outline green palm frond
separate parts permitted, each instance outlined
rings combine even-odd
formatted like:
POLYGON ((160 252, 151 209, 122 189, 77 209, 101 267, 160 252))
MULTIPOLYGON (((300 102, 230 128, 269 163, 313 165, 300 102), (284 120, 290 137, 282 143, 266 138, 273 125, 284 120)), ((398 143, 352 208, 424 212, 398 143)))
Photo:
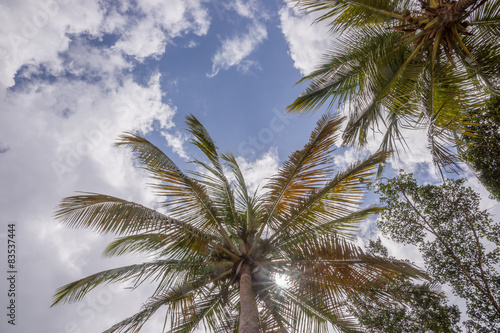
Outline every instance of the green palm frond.
POLYGON ((286 261, 277 261, 274 265, 289 265, 288 269, 299 273, 290 278, 289 287, 290 292, 295 292, 301 295, 311 295, 328 305, 331 311, 342 308, 351 299, 362 297, 369 297, 380 302, 393 300, 395 296, 387 290, 387 286, 410 277, 415 278, 426 278, 426 276, 414 266, 408 263, 395 260, 393 261, 365 254, 357 248, 340 237, 319 237, 312 240, 300 249, 289 249, 290 260, 286 261))
POLYGON ((293 322, 292 326, 296 332, 321 332, 328 333, 329 324, 333 325, 333 328, 343 332, 361 332, 354 318, 347 318, 342 316, 342 311, 331 304, 317 302, 314 295, 297 294, 291 289, 283 291, 286 298, 288 299, 293 312, 293 322))
POLYGON ((250 207, 253 201, 249 193, 244 177, 240 168, 234 155, 230 153, 226 153, 221 155, 221 157, 227 164, 233 173, 236 179, 235 185, 238 196, 240 199, 240 210, 244 211, 250 207))
POLYGON ((351 213, 332 220, 328 220, 322 224, 318 223, 312 227, 304 228, 305 230, 301 232, 290 233, 282 232, 280 230, 279 237, 275 237, 275 238, 271 245, 276 246, 282 249, 295 246, 295 244, 303 239, 307 239, 316 235, 321 234, 333 233, 341 235, 348 238, 358 230, 357 225, 364 221, 369 217, 379 213, 385 208, 381 207, 367 207, 369 208, 355 211, 351 213))
POLYGON ((263 307, 261 319, 266 332, 327 332, 330 326, 345 332, 359 332, 357 325, 353 319, 344 318, 340 307, 337 307, 327 302, 318 301, 318 295, 312 294, 307 295, 294 288, 281 287, 277 285, 275 281, 269 277, 257 276, 258 281, 256 284, 257 295, 260 299, 263 307))
MULTIPOLYGON (((451 133, 462 133, 468 130, 464 127, 467 125, 465 107, 456 97, 459 92, 466 94, 464 87, 449 78, 454 75, 458 74, 450 65, 438 63, 434 68, 430 68, 422 80, 424 84, 419 89, 422 99, 421 109, 424 110, 420 120, 427 128, 429 147, 435 164, 438 170, 442 170, 459 171, 460 169, 453 154, 446 146, 446 142, 453 142, 450 138, 451 133)), ((480 100, 472 90, 469 98, 471 102, 466 106, 473 109, 473 98, 480 100)))
POLYGON ((112 282, 119 282, 132 281, 134 286, 138 286, 147 280, 158 280, 169 274, 180 273, 187 270, 192 270, 193 268, 212 267, 217 263, 191 262, 184 262, 176 260, 159 260, 140 264, 130 265, 100 272, 74 282, 68 284, 59 288, 56 292, 52 306, 61 302, 75 302, 80 300, 90 291, 100 285, 112 282))
POLYGON ((119 256, 132 253, 146 253, 154 256, 178 258, 179 260, 200 259, 200 260, 208 257, 210 249, 214 249, 218 248, 213 238, 212 241, 207 241, 186 233, 180 228, 172 232, 156 233, 145 233, 136 235, 132 235, 118 238, 108 245, 102 253, 106 257, 119 256))
POLYGON ((486 3, 478 7, 470 14, 468 18, 471 24, 475 26, 481 26, 485 25, 494 26, 498 26, 500 19, 500 3, 497 1, 487 1, 486 3))
MULTIPOLYGON (((457 53, 461 58, 464 68, 471 77, 477 77, 477 81, 478 90, 484 89, 481 85, 486 86, 489 91, 500 96, 500 80, 498 76, 500 69, 500 42, 497 41, 498 33, 500 33, 500 19, 495 31, 484 27, 477 27, 477 33, 463 38, 461 44, 457 49, 457 53)), ((484 101, 484 96, 482 99, 484 101)))
MULTIPOLYGON (((152 174, 152 178, 161 183, 153 185, 159 195, 171 198, 164 204, 169 207, 172 215, 185 220, 190 220, 192 224, 204 229, 212 224, 225 239, 231 248, 236 249, 220 220, 220 214, 213 202, 210 198, 205 187, 194 179, 187 176, 160 150, 145 139, 130 133, 121 136, 117 145, 124 145, 130 148, 136 154, 136 158, 143 164, 144 168, 152 174)), ((199 128, 195 130, 195 118, 193 117, 187 120, 193 122, 192 129, 198 135, 203 135, 203 130, 199 128)), ((211 139, 209 137, 204 140, 208 142, 205 150, 208 154, 210 149, 217 149, 210 146, 211 139)), ((200 145, 204 144, 200 141, 200 145)))
POLYGON ((211 283, 223 278, 229 274, 225 273, 213 279, 203 277, 187 283, 181 283, 160 294, 150 298, 143 306, 142 310, 130 317, 116 324, 109 329, 103 332, 104 333, 136 332, 140 330, 143 324, 162 306, 170 306, 166 313, 172 315, 174 321, 179 320, 179 316, 182 316, 192 310, 191 306, 193 297, 197 291, 211 283), (180 307, 181 310, 176 312, 180 307))
POLYGON ((108 233, 125 234, 173 229, 181 229, 185 232, 204 239, 207 241, 217 239, 216 231, 206 228, 202 230, 191 224, 162 214, 155 210, 146 207, 142 205, 111 196, 93 193, 84 193, 86 194, 68 197, 63 200, 55 214, 56 218, 69 227, 78 228, 83 227, 90 228, 101 233, 108 233))
POLYGON ((257 296, 261 299, 261 303, 263 308, 261 312, 261 324, 264 332, 294 332, 289 329, 291 326, 289 319, 292 315, 286 302, 280 291, 281 288, 277 285, 275 281, 269 280, 264 283, 262 282, 256 284, 257 296))
MULTIPOLYGON (((380 149, 381 151, 390 152, 395 152, 399 156, 399 150, 397 149, 397 145, 400 144, 402 149, 409 152, 409 148, 402 133, 400 129, 405 126, 404 120, 396 113, 388 113, 385 120, 386 130, 381 142, 380 149)), ((382 162, 376 177, 380 176, 382 164, 382 162)))
MULTIPOLYGON (((357 141, 361 145, 368 143, 368 133, 373 130, 378 128, 385 114, 397 114, 399 119, 403 120, 416 113, 415 106, 411 90, 415 88, 422 73, 422 65, 414 61, 417 54, 415 51, 410 54, 397 57, 392 56, 388 57, 382 57, 377 59, 376 71, 366 74, 364 92, 370 99, 359 98, 359 102, 355 103, 350 112, 350 118, 343 136, 344 144, 352 144, 357 141)), ((422 43, 417 47, 423 47, 422 43)), ((388 127, 384 122, 383 126, 388 127)))
MULTIPOLYGON (((376 280, 398 278, 410 276, 413 277, 426 277, 419 270, 412 265, 401 261, 385 259, 366 254, 359 248, 341 236, 329 234, 301 241, 301 247, 290 247, 286 249, 290 265, 297 265, 306 267, 307 274, 304 269, 296 270, 301 273, 297 275, 297 279, 308 278, 317 279, 322 276, 328 279, 334 279, 342 277, 338 274, 334 274, 328 269, 334 269, 338 267, 353 265, 373 265, 379 267, 367 275, 358 277, 365 280, 367 284, 371 283, 367 279, 371 277, 376 277, 376 280), (394 264, 405 268, 397 272, 390 269, 394 264)), ((337 285, 334 287, 361 285, 366 284, 354 279, 337 285)), ((342 274, 348 274, 348 270, 346 272, 342 274)))
POLYGON ((397 152, 398 147, 406 145, 399 128, 428 128, 429 147, 438 170, 459 171, 454 148, 457 144, 454 138, 467 134, 467 114, 474 113, 488 98, 489 94, 500 95, 500 44, 498 37, 500 30, 500 4, 498 0, 467 2, 462 1, 362 0, 355 1, 343 0, 297 1, 298 6, 310 11, 317 11, 320 15, 316 21, 328 21, 336 40, 335 49, 329 52, 324 64, 299 82, 309 81, 309 87, 288 107, 288 111, 303 114, 316 111, 325 104, 329 111, 338 105, 349 113, 348 125, 343 135, 344 144, 366 144, 369 132, 384 132, 380 150, 397 152), (428 98, 434 99, 431 106, 428 98))
POLYGON ((204 126, 192 115, 185 118, 188 126, 188 130, 193 136, 192 143, 202 151, 209 160, 212 166, 211 167, 199 161, 194 161, 203 167, 212 174, 216 178, 212 178, 211 187, 216 193, 211 196, 219 199, 217 203, 219 207, 219 210, 228 210, 228 212, 231 216, 237 234, 239 227, 238 228, 239 221, 234 201, 233 191, 224 173, 217 147, 204 126))
POLYGON ((387 74, 393 72, 394 64, 402 64, 401 54, 392 52, 386 52, 387 49, 391 50, 398 45, 398 35, 394 33, 388 33, 383 29, 367 30, 363 29, 363 33, 357 34, 350 34, 340 37, 341 45, 330 51, 327 59, 319 68, 298 82, 310 81, 310 86, 287 108, 289 112, 302 113, 311 112, 318 109, 330 98, 331 100, 327 107, 332 108, 335 102, 342 104, 352 100, 352 96, 356 95, 363 100, 357 103, 369 104, 373 97, 362 95, 366 90, 365 85, 370 84, 366 80, 370 78, 368 74, 376 73, 380 79, 384 79, 387 74))
POLYGON ((118 256, 130 253, 140 253, 142 252, 156 254, 165 251, 169 246, 172 241, 169 237, 162 233, 143 233, 145 234, 132 235, 118 238, 108 245, 103 252, 103 255, 107 257, 118 256))
POLYGON ((296 3, 301 7, 309 12, 314 12, 318 11, 323 14, 315 21, 321 21, 328 20, 331 27, 332 32, 346 31, 350 29, 363 27, 367 25, 378 24, 384 24, 392 21, 395 19, 403 19, 402 11, 410 1, 373 0, 356 0, 358 1, 344 0, 335 1, 329 0, 300 0, 296 3))
POLYGON ((344 231, 352 232, 352 226, 347 223, 356 221, 353 215, 358 209, 358 205, 363 198, 366 188, 365 180, 369 181, 374 175, 376 166, 385 160, 389 153, 380 152, 371 156, 365 160, 359 161, 350 166, 344 171, 339 172, 321 188, 315 189, 303 197, 301 201, 295 205, 294 209, 287 217, 286 222, 282 223, 280 227, 270 239, 286 239, 285 235, 289 234, 294 235, 298 234, 311 235, 307 230, 313 230, 320 233, 322 227, 325 232, 333 226, 332 221, 341 222, 345 224, 335 224, 335 230, 340 233, 344 231), (350 216, 350 219, 343 219, 350 216))
POLYGON ((279 228, 279 222, 284 220, 290 213, 293 207, 300 202, 301 198, 309 192, 316 190, 317 186, 327 180, 332 171, 332 161, 331 154, 335 148, 333 146, 339 134, 337 134, 343 119, 339 117, 333 117, 330 115, 325 115, 319 120, 316 128, 312 133, 309 141, 302 150, 297 151, 290 156, 288 161, 285 163, 276 176, 272 177, 266 186, 268 190, 264 199, 266 203, 266 216, 264 222, 260 228, 258 237, 261 235, 265 227, 269 227, 275 230, 279 228))
MULTIPOLYGON (((209 288, 205 287, 199 292, 199 296, 193 299, 192 305, 190 311, 184 313, 171 323, 171 333, 186 333, 191 332, 202 325, 210 329, 215 332, 234 332, 236 318, 233 313, 232 309, 226 304, 225 300, 226 296, 220 289, 215 287, 209 288)), ((237 293, 235 288, 229 292, 233 295, 228 297, 235 298, 237 293)))
POLYGON ((232 153, 222 154, 221 158, 225 161, 227 165, 233 173, 235 180, 235 187, 237 195, 237 202, 239 205, 239 210, 242 215, 243 227, 246 233, 251 234, 255 233, 254 222, 262 215, 262 206, 260 198, 262 198, 257 194, 258 189, 255 190, 256 193, 250 194, 242 172, 235 157, 232 153))

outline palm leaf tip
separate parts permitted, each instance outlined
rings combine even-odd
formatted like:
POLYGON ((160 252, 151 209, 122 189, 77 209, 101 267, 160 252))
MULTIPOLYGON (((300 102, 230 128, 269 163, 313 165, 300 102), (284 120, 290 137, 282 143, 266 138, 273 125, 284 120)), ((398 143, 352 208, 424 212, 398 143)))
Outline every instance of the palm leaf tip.
POLYGON ((202 151, 209 159, 219 171, 221 171, 219 162, 218 149, 215 143, 206 129, 193 114, 186 117, 186 123, 188 127, 187 131, 191 133, 193 137, 190 141, 202 151))
POLYGON ((115 143, 116 146, 126 145, 130 145, 136 143, 145 143, 148 141, 147 140, 139 136, 134 133, 129 131, 125 131, 124 133, 120 135, 115 143))
POLYGON ((58 288, 55 293, 53 297, 53 301, 50 307, 52 307, 60 303, 71 303, 76 302, 80 300, 84 297, 87 292, 94 288, 94 287, 88 289, 84 292, 75 292, 75 290, 80 284, 82 280, 78 280, 58 288))
POLYGON ((133 265, 124 267, 112 269, 94 274, 73 282, 67 284, 58 288, 54 294, 52 306, 62 303, 73 303, 81 300, 91 291, 98 286, 106 283, 123 281, 129 279, 142 270, 141 265, 133 265))

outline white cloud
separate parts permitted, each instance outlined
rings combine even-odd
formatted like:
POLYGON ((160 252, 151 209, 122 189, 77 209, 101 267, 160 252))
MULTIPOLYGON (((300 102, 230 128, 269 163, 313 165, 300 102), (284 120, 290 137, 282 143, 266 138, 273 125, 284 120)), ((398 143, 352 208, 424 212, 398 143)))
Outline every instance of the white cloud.
POLYGON ((188 156, 184 148, 184 143, 188 140, 186 136, 186 135, 183 134, 179 132, 173 133, 165 131, 162 131, 161 133, 163 137, 167 140, 167 145, 172 148, 175 153, 176 153, 182 158, 186 160, 188 159, 188 156))
MULTIPOLYGON (((138 259, 98 260, 104 244, 112 238, 99 236, 87 230, 71 230, 59 227, 53 218, 53 210, 63 197, 74 194, 77 190, 105 193, 148 205, 154 205, 154 198, 145 185, 149 181, 141 170, 135 168, 128 150, 112 146, 118 135, 125 130, 136 130, 147 133, 157 126, 167 129, 172 126, 171 118, 176 110, 163 103, 158 77, 154 75, 147 86, 140 86, 127 76, 116 78, 108 74, 100 84, 78 80, 60 78, 51 83, 39 82, 2 95, 2 112, 0 124, 0 141, 11 149, 1 155, 0 170, 3 179, 0 194, 3 209, 0 213, 1 220, 16 223, 19 252, 18 261, 22 269, 18 286, 19 291, 18 304, 24 305, 18 315, 17 328, 22 331, 62 332, 77 327, 82 331, 102 331, 123 318, 124 314, 140 308, 141 304, 147 296, 139 292, 129 296, 124 295, 123 287, 118 291, 111 294, 98 290, 76 306, 61 306, 48 310, 51 298, 57 287, 74 280, 107 268, 130 263, 138 259), (106 308, 106 316, 97 315, 100 311, 92 310, 94 302, 101 310, 106 308), (131 301, 132 307, 122 308, 131 301), (54 319, 49 321, 40 319, 49 317, 54 319), (35 276, 37 283, 29 279, 35 276), (102 297, 101 303, 95 297, 102 297)), ((2 320, 0 330, 10 331, 2 320)))
POLYGON ((264 22, 269 19, 269 16, 257 0, 237 0, 225 5, 227 10, 236 12, 239 16, 249 21, 247 33, 234 35, 234 36, 223 40, 221 47, 212 58, 212 73, 206 75, 209 77, 213 77, 217 75, 220 70, 227 70, 232 67, 236 67, 238 71, 246 74, 250 72, 251 68, 260 68, 259 62, 247 59, 251 54, 267 37, 267 30, 264 22))
MULTIPOLYGON (((154 73, 145 85, 138 84, 130 72, 137 63, 128 56, 138 60, 163 53, 165 43, 176 37, 191 33, 201 36, 207 32, 210 20, 200 1, 159 1, 119 2, 50 0, 34 1, 5 1, 0 6, 0 50, 0 102, 3 108, 0 117, 0 174, 2 178, 0 193, 2 229, 8 223, 15 223, 19 251, 18 262, 23 271, 18 276, 18 320, 15 328, 20 331, 67 332, 102 331, 140 308, 149 290, 137 291, 130 295, 123 288, 98 290, 78 304, 49 308, 54 290, 66 283, 107 268, 140 261, 144 258, 99 260, 100 253, 111 237, 98 235, 88 230, 70 230, 57 224, 53 217, 54 209, 64 197, 72 195, 78 190, 105 193, 151 206, 155 206, 155 199, 145 184, 149 182, 144 172, 136 168, 128 150, 113 145, 119 134, 127 130, 146 134, 154 130, 171 130, 176 107, 165 103, 159 74, 154 73), (114 48, 100 46, 103 35, 112 33, 119 39, 114 48), (139 27, 136 33, 143 36, 125 33, 139 27), (105 308, 106 316, 99 315, 105 308)), ((4 319, 0 323, 0 331, 11 331, 12 327, 4 319)), ((174 136, 170 145, 178 144, 174 136)), ((2 279, 0 290, 6 290, 2 279)), ((0 231, 0 244, 4 232, 0 231)))
POLYGON ((142 20, 134 26, 114 45, 114 48, 134 57, 140 61, 142 61, 147 57, 161 55, 164 51, 165 47, 167 43, 167 39, 162 30, 161 27, 155 25, 155 21, 148 21, 142 20))
POLYGON ((199 1, 172 0, 168 1, 148 0, 138 2, 138 10, 144 14, 143 18, 130 22, 125 31, 122 38, 116 43, 115 48, 133 56, 140 61, 147 57, 154 56, 158 56, 164 53, 165 46, 169 40, 187 33, 193 33, 197 35, 206 35, 210 24, 210 20, 207 11, 201 5, 199 1))
MULTIPOLYGON (((427 139, 427 134, 425 129, 414 129, 400 128, 401 134, 406 143, 400 141, 396 143, 397 151, 387 161, 387 167, 390 167, 394 171, 402 169, 409 173, 417 172, 425 174, 425 177, 429 177, 434 180, 438 180, 440 176, 433 162, 427 139)), ((383 124, 380 124, 380 131, 374 132, 368 132, 367 143, 362 147, 348 147, 342 151, 338 151, 335 156, 335 163, 340 169, 344 169, 362 158, 365 158, 379 150, 385 131, 383 124)), ((342 131, 348 123, 344 122, 342 131)), ((342 112, 346 112, 345 107, 342 112)))
POLYGON ((262 191, 268 180, 272 176, 276 174, 279 168, 279 157, 276 149, 272 148, 254 161, 249 161, 241 157, 237 157, 237 161, 244 176, 248 188, 251 194, 258 189, 262 191))
MULTIPOLYGON (((207 75, 210 77, 214 77, 221 70, 226 70, 234 66, 240 65, 244 59, 248 57, 255 49, 255 48, 267 38, 267 31, 265 25, 256 21, 250 26, 248 33, 242 35, 238 35, 223 41, 221 48, 212 58, 212 73, 207 75)), ((242 68, 248 70, 248 67, 244 64, 242 68)))
MULTIPOLYGON (((22 91, 10 93, 2 99, 3 110, 0 125, 1 141, 11 148, 1 156, 0 171, 2 178, 0 197, 3 208, 0 217, 2 221, 16 223, 19 254, 18 259, 20 267, 18 304, 24 304, 18 315, 17 327, 21 331, 32 331, 57 332, 64 331, 66 323, 74 323, 83 331, 103 330, 123 317, 123 308, 114 295, 115 302, 106 309, 107 316, 95 316, 94 320, 86 320, 72 307, 60 306, 53 310, 48 309, 53 294, 57 288, 66 283, 111 266, 123 264, 123 260, 112 260, 106 263, 98 259, 105 243, 111 237, 99 237, 86 230, 71 231, 66 228, 59 228, 53 218, 53 210, 63 197, 71 195, 78 190, 100 192, 147 204, 152 203, 152 196, 145 186, 147 182, 143 173, 134 167, 128 150, 112 147, 116 137, 124 130, 136 130, 148 131, 156 119, 167 125, 173 112, 168 106, 156 101, 162 100, 154 81, 147 87, 140 87, 129 78, 125 78, 124 86, 116 85, 110 94, 100 87, 84 82, 63 80, 50 84, 39 83, 22 91), (116 101, 126 100, 134 92, 138 108, 117 111, 113 107, 116 101), (71 108, 72 112, 68 117, 61 116, 60 109, 71 108), (48 322, 41 317, 57 318, 48 322), (28 278, 36 276, 36 285, 28 278), (85 258, 95 258, 91 262, 85 258)), ((10 331, 2 320, 0 330, 10 331)), ((145 297, 134 304, 138 310, 145 297)))
POLYGON ((295 8, 291 8, 290 2, 288 7, 283 7, 279 12, 282 31, 288 43, 290 56, 294 62, 294 66, 304 75, 306 75, 313 71, 316 67, 323 62, 323 58, 330 45, 331 37, 328 26, 323 22, 313 25, 313 21, 320 15, 315 13, 306 14, 295 8))
POLYGON ((25 0, 27 1, 11 1, 0 4, 0 29, 4 38, 0 38, 0 48, 3 52, 0 62, 0 85, 5 86, 12 86, 14 75, 23 64, 35 64, 58 60, 57 53, 67 49, 70 38, 67 34, 87 33, 92 35, 96 35, 100 24, 104 18, 104 13, 99 6, 99 2, 94 0, 73 2, 49 0, 45 1, 25 0))
POLYGON ((184 47, 187 48, 193 48, 198 46, 198 43, 196 41, 192 40, 190 40, 190 41, 186 43, 184 47))
POLYGON ((239 16, 251 19, 256 19, 260 17, 267 17, 266 13, 261 8, 257 0, 237 0, 228 4, 228 8, 235 11, 239 16))
POLYGON ((14 85, 14 75, 22 65, 50 63, 53 68, 62 66, 58 53, 66 51, 73 37, 83 33, 98 39, 105 34, 114 34, 119 36, 114 49, 132 56, 141 61, 145 58, 163 54, 167 42, 176 37, 189 33, 203 35, 207 33, 210 23, 207 11, 202 5, 202 0, 171 0, 167 1, 153 0, 143 0, 135 4, 131 1, 112 4, 95 0, 82 1, 50 0, 39 1, 27 0, 23 1, 12 1, 0 4, 0 31, 4 37, 0 41, 0 85, 8 87, 14 85))

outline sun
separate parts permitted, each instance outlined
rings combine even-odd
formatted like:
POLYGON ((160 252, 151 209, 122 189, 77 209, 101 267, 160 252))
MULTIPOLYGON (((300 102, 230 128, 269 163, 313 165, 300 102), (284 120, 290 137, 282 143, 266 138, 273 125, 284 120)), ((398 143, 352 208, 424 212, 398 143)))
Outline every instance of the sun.
POLYGON ((288 286, 289 280, 287 275, 283 274, 276 274, 275 279, 276 284, 281 288, 287 288, 288 286))

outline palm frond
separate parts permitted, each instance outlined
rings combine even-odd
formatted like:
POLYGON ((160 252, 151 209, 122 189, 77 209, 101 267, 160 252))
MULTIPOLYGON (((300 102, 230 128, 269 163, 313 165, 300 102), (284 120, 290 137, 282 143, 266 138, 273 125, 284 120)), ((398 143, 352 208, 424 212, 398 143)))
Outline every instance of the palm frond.
POLYGON ((274 332, 279 333, 284 332, 288 333, 291 327, 289 320, 292 316, 288 304, 284 301, 284 297, 281 295, 280 288, 275 281, 268 280, 264 283, 260 282, 255 284, 257 296, 261 301, 260 303, 262 307, 260 315, 261 325, 264 332, 274 332))
POLYGON ((232 215, 234 224, 238 225, 237 215, 233 193, 231 186, 225 175, 221 164, 217 146, 204 126, 199 122, 197 118, 192 115, 186 116, 186 122, 188 126, 188 130, 193 136, 192 143, 201 150, 211 163, 213 167, 210 167, 203 163, 198 163, 215 176, 216 183, 212 186, 222 198, 221 202, 219 204, 220 209, 229 209, 232 215))
POLYGON ((313 226, 305 227, 304 231, 290 232, 279 232, 279 237, 273 237, 274 239, 269 246, 274 246, 284 250, 288 247, 294 246, 303 239, 308 239, 317 235, 331 233, 341 235, 349 239, 358 230, 357 225, 371 216, 379 213, 385 209, 381 207, 374 206, 355 211, 349 214, 342 214, 341 217, 321 223, 317 222, 316 225, 312 223, 308 223, 313 226))
POLYGON ((500 29, 500 2, 496 1, 487 1, 486 3, 478 7, 470 14, 468 18, 471 24, 474 28, 487 27, 494 29, 500 29))
POLYGON ((175 260, 160 260, 156 261, 126 266, 112 269, 100 272, 58 288, 54 297, 53 306, 61 302, 75 302, 80 300, 89 292, 98 286, 103 284, 121 282, 132 281, 135 286, 142 284, 145 280, 158 280, 169 274, 179 274, 194 267, 211 267, 216 265, 214 263, 194 262, 186 262, 175 260))
POLYGON ((202 325, 206 328, 208 328, 215 332, 232 332, 235 325, 235 319, 229 307, 225 303, 224 299, 225 297, 223 292, 215 286, 210 287, 206 286, 199 291, 197 296, 192 300, 192 304, 188 312, 185 311, 176 316, 177 318, 171 322, 171 326, 170 333, 187 333, 191 332, 202 325))
POLYGON ((151 177, 161 183, 153 184, 158 195, 163 196, 170 199, 165 202, 165 206, 169 207, 172 215, 182 220, 189 220, 192 225, 195 225, 202 229, 213 227, 224 237, 230 246, 234 247, 220 219, 220 214, 213 202, 210 198, 205 187, 195 180, 187 176, 159 149, 142 137, 130 133, 126 133, 120 137, 121 140, 117 142, 117 145, 124 145, 130 148, 136 154, 136 158, 142 163, 145 169, 151 173, 151 177))
POLYGON ((399 127, 413 128, 432 127, 429 131, 429 141, 435 163, 439 170, 458 171, 459 167, 454 156, 455 137, 461 136, 466 127, 463 115, 475 110, 479 104, 484 103, 490 93, 500 95, 500 43, 497 38, 500 31, 500 5, 499 1, 453 2, 359 0, 319 1, 307 0, 298 2, 299 7, 316 12, 321 16, 315 21, 328 21, 336 38, 336 48, 328 53, 329 57, 322 66, 298 82, 309 81, 309 87, 287 108, 289 112, 307 113, 316 111, 325 104, 329 110, 338 105, 349 112, 348 124, 343 136, 344 144, 367 143, 367 132, 378 132, 383 125, 385 131, 380 150, 397 152, 400 145, 405 143, 399 127), (432 114, 424 110, 428 95, 422 94, 423 90, 428 89, 429 71, 435 72, 435 88, 431 96, 435 99, 432 114), (452 21, 442 24, 448 14, 454 15, 452 21))
POLYGON ((231 272, 225 273, 213 279, 207 277, 203 277, 198 279, 182 283, 158 295, 151 297, 143 306, 142 310, 130 317, 116 324, 109 329, 103 332, 104 333, 135 332, 139 331, 143 324, 161 307, 165 305, 171 305, 170 309, 167 311, 167 316, 171 311, 170 310, 176 310, 179 303, 184 310, 180 312, 188 313, 190 310, 191 300, 197 290, 226 276, 231 272))
POLYGON ((429 66, 427 70, 422 77, 418 92, 421 96, 421 106, 422 114, 419 121, 424 124, 427 129, 429 146, 435 164, 438 170, 457 171, 461 170, 454 153, 451 149, 455 143, 454 137, 457 132, 467 136, 470 131, 468 127, 470 123, 468 114, 484 105, 485 92, 469 73, 463 71, 463 66, 452 66, 439 59, 434 67, 429 66))
POLYGON ((230 153, 226 153, 221 156, 233 173, 233 174, 236 179, 235 185, 241 212, 244 212, 244 216, 242 219, 245 223, 244 227, 246 233, 255 233, 253 222, 260 216, 261 212, 260 196, 256 192, 251 195, 247 186, 242 172, 234 155, 230 153))
POLYGON ((387 286, 399 281, 409 278, 427 278, 426 274, 409 263, 391 259, 377 257, 363 253, 363 251, 340 237, 334 236, 312 238, 307 244, 302 243, 301 248, 289 249, 289 260, 277 261, 272 266, 280 265, 298 273, 289 279, 289 290, 305 296, 312 295, 320 302, 328 305, 331 311, 341 308, 352 298, 369 297, 379 301, 389 301, 396 296, 387 290, 387 286))
MULTIPOLYGON (((364 160, 354 163, 344 171, 339 172, 321 188, 315 189, 303 196, 302 200, 296 204, 294 208, 287 217, 286 222, 282 223, 270 239, 286 239, 294 235, 301 234, 307 237, 313 229, 317 233, 325 232, 335 226, 338 233, 346 232, 351 233, 353 225, 349 225, 348 222, 355 222, 357 219, 352 215, 358 210, 358 206, 363 197, 366 190, 365 180, 369 181, 374 175, 376 166, 387 158, 388 153, 380 152, 370 156, 364 160), (345 224, 333 224, 332 221, 342 222, 345 224), (349 219, 343 219, 349 216, 352 217, 349 219)), ((361 217, 363 214, 356 216, 361 217)))
POLYGON ((270 227, 275 230, 280 227, 276 222, 290 214, 293 207, 300 202, 301 198, 308 193, 316 189, 318 185, 326 181, 332 171, 332 161, 331 154, 334 148, 335 141, 338 137, 337 133, 343 120, 341 117, 333 117, 327 113, 319 120, 315 129, 312 133, 309 141, 302 150, 298 150, 290 156, 288 160, 279 171, 277 175, 271 178, 266 187, 269 190, 264 199, 266 203, 266 217, 260 228, 258 236, 259 238, 265 227, 270 227))
POLYGON ((217 249, 217 243, 188 234, 184 233, 179 228, 170 232, 166 231, 162 233, 146 233, 122 237, 116 239, 106 247, 103 253, 105 257, 119 256, 132 253, 146 253, 158 257, 176 258, 180 260, 200 260, 208 257, 211 250, 217 249))
POLYGON ((403 19, 402 12, 408 5, 411 1, 371 0, 341 0, 337 1, 325 0, 300 0, 297 5, 309 12, 319 12, 323 15, 316 19, 317 22, 328 20, 332 33, 341 33, 353 29, 365 27, 371 25, 380 24, 378 25, 386 24, 396 19, 400 20, 403 19))
POLYGON ((479 78, 479 82, 476 84, 478 92, 482 94, 481 99, 483 103, 486 98, 484 89, 481 85, 486 85, 489 91, 500 96, 500 80, 498 76, 500 69, 500 42, 498 42, 498 33, 500 33, 500 18, 497 27, 497 31, 492 31, 482 26, 477 28, 476 34, 464 37, 461 44, 457 48, 457 53, 460 57, 465 70, 473 77, 479 78))
POLYGON ((319 332, 328 333, 328 324, 332 324, 333 328, 345 332, 362 332, 354 319, 343 317, 341 310, 330 304, 326 303, 321 304, 316 301, 314 295, 298 294, 291 289, 288 289, 283 292, 286 298, 288 298, 292 308, 294 321, 292 325, 297 332, 319 332))
POLYGON ((242 172, 239 166, 235 157, 232 153, 221 154, 221 157, 227 164, 233 173, 236 180, 235 184, 238 196, 240 198, 241 210, 246 210, 249 206, 252 201, 250 197, 248 189, 242 172))
POLYGON ((325 303, 318 299, 317 294, 306 295, 297 291, 297 289, 287 287, 283 288, 277 285, 272 275, 258 274, 255 286, 260 303, 263 308, 261 317, 261 321, 266 332, 328 332, 329 325, 346 332, 359 332, 356 328, 357 326, 353 318, 348 319, 343 316, 341 308, 329 303, 325 303))
POLYGON ((411 88, 415 86, 422 68, 418 63, 411 64, 415 59, 420 49, 425 45, 422 41, 411 53, 395 52, 389 48, 380 51, 385 52, 393 52, 392 56, 386 53, 382 53, 380 58, 372 60, 379 62, 377 69, 367 75, 366 85, 364 89, 372 97, 369 103, 356 103, 350 111, 351 115, 343 137, 345 144, 351 144, 356 141, 363 146, 367 141, 367 132, 372 128, 378 124, 377 119, 381 116, 382 106, 390 112, 401 114, 400 112, 412 104, 408 104, 411 88), (397 94, 394 93, 395 89, 399 90, 397 94), (385 67, 379 66, 384 63, 385 67), (390 98, 394 96, 396 94, 396 98, 390 98), (385 61, 390 60, 390 63, 385 61))
POLYGON ((297 83, 310 81, 310 85, 292 104, 287 107, 287 111, 304 114, 318 110, 329 99, 328 109, 332 108, 337 101, 341 105, 346 103, 353 104, 354 96, 363 100, 356 103, 370 104, 372 97, 366 87, 370 82, 366 81, 370 78, 369 74, 376 74, 379 79, 371 80, 375 82, 385 80, 388 73, 395 73, 394 64, 401 64, 401 52, 392 52, 401 43, 398 41, 399 35, 393 32, 389 33, 383 29, 365 30, 357 34, 350 34, 339 37, 340 45, 330 51, 328 57, 320 67, 297 83))
POLYGON ((172 229, 179 229, 186 233, 199 237, 206 240, 218 240, 217 236, 207 228, 202 230, 193 225, 171 217, 166 216, 155 210, 146 207, 142 205, 111 196, 100 194, 83 192, 84 194, 65 198, 59 206, 55 213, 55 218, 61 220, 61 222, 69 227, 76 228, 84 227, 89 228, 101 233, 129 234, 152 231, 162 231, 172 229))

